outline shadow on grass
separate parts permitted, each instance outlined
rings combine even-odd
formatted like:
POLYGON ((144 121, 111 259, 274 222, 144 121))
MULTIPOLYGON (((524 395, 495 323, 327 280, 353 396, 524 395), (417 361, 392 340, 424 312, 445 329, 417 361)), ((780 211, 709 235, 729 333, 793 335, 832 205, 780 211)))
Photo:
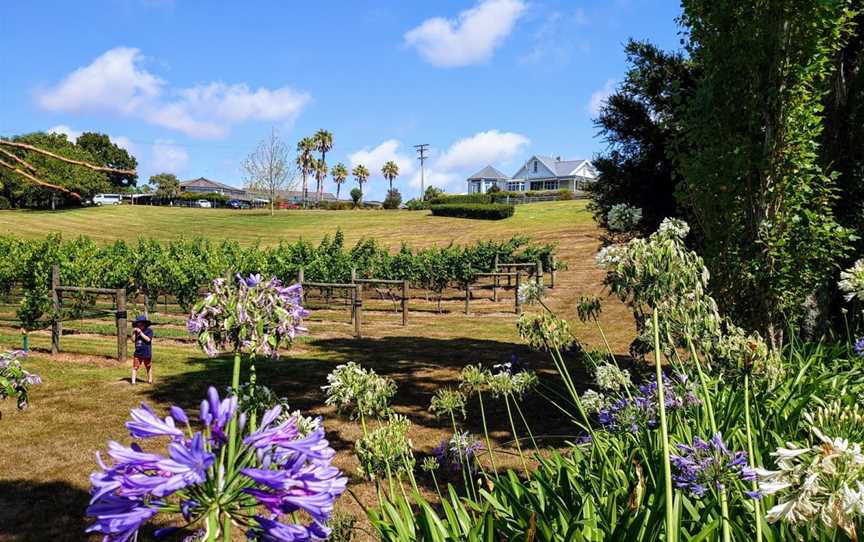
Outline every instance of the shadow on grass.
MULTIPOLYGON (((353 361, 394 379, 399 387, 393 403, 394 408, 418 426, 450 432, 450 420, 438 420, 427 409, 434 393, 444 386, 458 387, 459 372, 468 364, 480 363, 491 369, 493 365, 509 361, 514 354, 540 372, 544 396, 561 392, 560 379, 552 372, 545 354, 532 351, 523 345, 499 341, 465 338, 442 339, 410 336, 358 339, 348 338, 312 339, 308 344, 328 356, 319 358, 289 354, 277 361, 262 359, 256 362, 258 381, 288 399, 290 405, 303 411, 326 415, 333 412, 324 406, 324 394, 320 387, 326 384, 326 377, 338 364, 353 361)), ((209 386, 216 386, 222 392, 230 384, 232 360, 229 356, 210 360, 200 359, 190 362, 196 369, 159 378, 147 393, 151 398, 164 404, 176 404, 195 411, 209 386)), ((566 437, 576 437, 575 428, 568 417, 553 406, 539 393, 531 393, 519 402, 519 406, 540 445, 560 445, 566 437)), ((500 443, 510 442, 513 438, 504 402, 486 396, 485 401, 487 423, 492 437, 500 443)), ((482 423, 477 402, 473 398, 464 427, 475 434, 482 434, 482 423)), ((336 450, 353 448, 353 441, 344 437, 338 423, 328 422, 328 428, 337 429, 327 434, 336 450)), ((515 408, 513 414, 519 435, 527 438, 527 431, 515 408)), ((248 363, 244 361, 241 380, 248 378, 248 363)), ((574 362, 574 377, 579 381, 584 380, 574 362)))
POLYGON ((83 515, 90 498, 87 492, 64 481, 39 482, 28 480, 16 480, 0 480, 0 540, 28 542, 59 541, 74 541, 87 540, 84 531, 88 525, 83 515))

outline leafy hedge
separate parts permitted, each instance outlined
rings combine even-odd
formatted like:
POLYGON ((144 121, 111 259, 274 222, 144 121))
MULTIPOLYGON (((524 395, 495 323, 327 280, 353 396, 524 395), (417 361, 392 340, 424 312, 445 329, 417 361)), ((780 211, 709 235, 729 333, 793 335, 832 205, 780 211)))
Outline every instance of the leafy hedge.
POLYGON ((56 233, 40 240, 25 240, 9 236, 0 236, 0 251, 5 257, 0 260, 0 292, 9 292, 14 285, 20 285, 24 294, 17 314, 26 327, 38 327, 42 318, 50 313, 50 281, 52 264, 59 264, 62 284, 109 288, 125 288, 129 295, 148 294, 152 303, 158 295, 171 294, 186 311, 198 298, 200 289, 213 279, 233 273, 272 275, 288 282, 294 281, 301 266, 307 281, 343 283, 350 281, 352 267, 357 269, 357 277, 409 280, 414 288, 423 288, 440 294, 448 285, 471 282, 475 273, 492 271, 496 253, 501 263, 520 262, 541 262, 547 270, 555 250, 554 245, 531 243, 528 237, 520 236, 504 241, 481 241, 465 246, 453 245, 416 250, 404 244, 397 253, 391 253, 373 239, 362 239, 349 249, 344 247, 344 235, 338 230, 334 236, 327 236, 316 246, 305 240, 281 243, 273 247, 243 246, 232 240, 215 242, 199 238, 176 240, 164 243, 142 238, 132 243, 121 241, 101 246, 87 236, 65 241, 56 233))
POLYGON ((554 196, 562 200, 566 200, 573 199, 574 194, 571 190, 565 189, 559 190, 551 190, 518 192, 506 191, 488 192, 484 194, 475 193, 469 194, 442 195, 432 199, 430 203, 434 205, 447 204, 480 204, 505 203, 514 198, 554 196))
POLYGON ((492 220, 498 220, 510 217, 514 214, 515 206, 506 204, 462 204, 455 203, 451 204, 447 204, 431 205, 432 215, 463 218, 492 220))

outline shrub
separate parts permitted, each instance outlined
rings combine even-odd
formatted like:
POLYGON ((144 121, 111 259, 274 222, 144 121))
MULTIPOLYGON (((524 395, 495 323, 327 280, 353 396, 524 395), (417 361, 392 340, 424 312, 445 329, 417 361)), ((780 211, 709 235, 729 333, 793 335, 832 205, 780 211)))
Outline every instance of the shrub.
POLYGON ((343 201, 325 201, 321 203, 321 208, 328 210, 351 210, 354 206, 351 202, 343 201))
POLYGON ((11 208, 11 204, 8 198, 4 197, 5 196, 0 196, 0 210, 7 210, 11 208))
POLYGON ((571 200, 573 199, 575 194, 572 190, 566 189, 560 189, 557 193, 560 201, 561 200, 571 200))
POLYGON ((423 201, 430 201, 439 197, 444 194, 444 190, 430 185, 425 190, 423 197, 423 201))
POLYGON ((493 196, 489 194, 484 194, 475 193, 471 194, 442 195, 431 200, 430 203, 434 205, 445 204, 486 204, 493 203, 493 196))
POLYGON ((635 230, 642 218, 642 209, 631 206, 625 203, 620 203, 612 206, 607 215, 607 225, 610 230, 621 232, 629 232, 635 230))
POLYGON ((396 189, 389 189, 383 203, 383 207, 386 209, 398 209, 402 202, 402 198, 400 192, 396 189))
POLYGON ((362 192, 359 188, 355 187, 350 191, 350 195, 352 199, 355 209, 359 204, 362 197, 362 192))
POLYGON ((431 205, 432 214, 436 216, 445 216, 461 218, 493 220, 498 220, 510 217, 514 214, 515 208, 513 205, 501 204, 441 204, 441 205, 431 205))
POLYGON ((431 207, 429 203, 420 199, 412 198, 406 202, 405 206, 407 210, 415 211, 420 210, 427 210, 431 207))

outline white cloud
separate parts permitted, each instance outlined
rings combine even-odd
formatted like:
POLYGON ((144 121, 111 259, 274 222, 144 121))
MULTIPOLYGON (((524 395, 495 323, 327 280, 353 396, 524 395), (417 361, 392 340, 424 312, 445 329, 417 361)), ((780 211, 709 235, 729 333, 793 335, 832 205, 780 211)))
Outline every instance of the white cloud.
MULTIPOLYGON (((521 134, 510 132, 502 132, 493 129, 457 140, 441 153, 432 153, 432 157, 427 162, 425 177, 425 186, 433 185, 450 190, 464 191, 467 177, 486 165, 500 165, 516 158, 531 141, 521 134)), ((418 170, 410 179, 410 186, 420 187, 420 174, 418 170)))
POLYGON ((414 47, 425 60, 438 67, 458 67, 479 63, 489 59, 494 51, 507 37, 512 31, 517 21, 526 9, 526 4, 520 0, 483 0, 474 7, 461 12, 455 20, 438 17, 428 19, 405 34, 404 39, 407 46, 414 47))
POLYGON ((137 48, 118 47, 107 51, 87 66, 75 70, 56 85, 37 94, 37 103, 46 110, 74 113, 100 112, 140 118, 149 123, 181 132, 193 137, 204 138, 216 138, 226 136, 233 125, 248 121, 293 122, 310 99, 309 95, 286 86, 275 89, 259 88, 254 90, 245 84, 207 83, 188 88, 170 89, 165 81, 147 71, 142 65, 146 59, 137 48))
POLYGON ((585 33, 580 31, 579 27, 588 24, 589 20, 585 12, 581 7, 572 12, 551 11, 544 16, 530 37, 531 46, 529 50, 519 58, 521 64, 539 64, 550 65, 555 69, 569 64, 574 51, 585 51, 588 47, 588 43, 585 38, 585 33))
POLYGON ((497 130, 482 131, 470 137, 458 140, 449 147, 436 161, 436 167, 446 171, 451 171, 469 168, 486 166, 491 163, 509 160, 523 150, 530 142, 528 138, 520 134, 511 132, 501 132, 497 130))
POLYGON ((411 175, 415 169, 415 157, 408 154, 399 153, 401 142, 395 139, 390 139, 385 141, 373 148, 365 148, 354 152, 349 155, 349 160, 352 168, 358 164, 362 164, 368 168, 372 177, 381 176, 381 169, 384 163, 392 160, 398 165, 401 178, 405 178, 411 175))
POLYGON ((150 168, 155 173, 160 173, 164 172, 171 173, 177 173, 183 169, 188 162, 189 158, 187 151, 182 147, 175 144, 170 140, 157 140, 152 146, 150 168))
POLYGON ((586 109, 592 116, 596 116, 605 104, 609 96, 614 93, 616 82, 616 80, 608 79, 602 88, 592 93, 588 103, 586 109))
POLYGON ((82 132, 75 130, 69 126, 64 124, 61 124, 50 128, 46 130, 46 133, 53 134, 64 134, 70 142, 75 142, 82 132))

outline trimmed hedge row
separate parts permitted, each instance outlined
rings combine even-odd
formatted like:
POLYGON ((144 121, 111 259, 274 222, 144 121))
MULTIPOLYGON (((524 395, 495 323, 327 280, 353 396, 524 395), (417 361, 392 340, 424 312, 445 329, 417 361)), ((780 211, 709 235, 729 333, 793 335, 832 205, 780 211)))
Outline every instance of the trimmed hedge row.
POLYGON ((571 190, 565 189, 559 190, 550 190, 538 191, 516 192, 505 191, 489 192, 482 194, 477 193, 469 194, 442 195, 431 200, 431 204, 435 205, 448 204, 484 204, 507 203, 509 199, 517 199, 527 197, 535 197, 554 196, 561 200, 568 200, 573 199, 574 194, 571 190))
POLYGON ((432 214, 436 216, 444 216, 462 218, 492 220, 498 220, 510 217, 514 214, 515 209, 515 205, 499 204, 462 204, 455 203, 451 204, 447 204, 431 205, 432 214))

